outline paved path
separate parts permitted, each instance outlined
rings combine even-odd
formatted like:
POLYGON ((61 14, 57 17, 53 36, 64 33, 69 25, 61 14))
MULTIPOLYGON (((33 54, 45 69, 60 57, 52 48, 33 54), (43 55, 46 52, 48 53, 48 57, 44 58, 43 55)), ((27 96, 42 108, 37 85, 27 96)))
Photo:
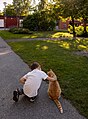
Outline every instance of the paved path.
POLYGON ((33 40, 31 41, 36 40, 68 40, 68 38, 62 38, 64 37, 60 38, 26 38, 16 39, 12 39, 6 40, 7 44, 9 42, 14 42, 25 41, 29 41, 33 40))
POLYGON ((50 100, 47 95, 47 89, 48 85, 47 83, 43 81, 42 85, 39 92, 39 96, 38 97, 34 103, 29 102, 27 98, 23 96, 21 96, 19 102, 15 103, 12 99, 12 92, 16 87, 20 86, 19 82, 19 78, 27 72, 29 71, 29 69, 28 67, 19 56, 15 54, 7 44, 1 37, 0 40, 0 119, 86 119, 85 117, 81 116, 75 108, 66 100, 61 97, 60 101, 62 104, 64 111, 63 115, 62 113, 61 115, 53 101, 50 100))

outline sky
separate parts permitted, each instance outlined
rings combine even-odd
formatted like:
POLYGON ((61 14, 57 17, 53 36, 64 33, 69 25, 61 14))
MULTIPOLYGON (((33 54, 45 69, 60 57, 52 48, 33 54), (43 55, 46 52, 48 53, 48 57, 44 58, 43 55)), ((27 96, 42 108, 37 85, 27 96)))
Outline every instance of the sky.
MULTIPOLYGON (((7 2, 5 3, 10 4, 14 1, 12 0, 0 0, 0 10, 3 11, 4 6, 3 2, 7 2)), ((37 2, 38 2, 38 0, 34 0, 37 2)))
POLYGON ((5 3, 10 4, 14 1, 12 0, 0 0, 0 10, 3 11, 4 6, 3 2, 7 2, 5 3))

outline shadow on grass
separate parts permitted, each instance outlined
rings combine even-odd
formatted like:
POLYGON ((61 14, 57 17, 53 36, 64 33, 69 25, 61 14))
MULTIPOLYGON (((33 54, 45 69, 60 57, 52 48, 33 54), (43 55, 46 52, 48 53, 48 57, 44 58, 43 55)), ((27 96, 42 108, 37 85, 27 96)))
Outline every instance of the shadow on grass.
POLYGON ((88 38, 84 39, 77 38, 76 40, 70 39, 66 40, 68 39, 64 40, 47 40, 47 42, 55 43, 59 45, 61 47, 65 49, 69 50, 73 51, 71 50, 80 51, 84 50, 88 51, 88 38))
POLYGON ((4 39, 8 40, 9 39, 13 39, 26 38, 53 38, 66 37, 72 37, 72 35, 67 32, 51 31, 39 32, 34 32, 31 34, 14 34, 8 31, 0 31, 0 36, 4 39))

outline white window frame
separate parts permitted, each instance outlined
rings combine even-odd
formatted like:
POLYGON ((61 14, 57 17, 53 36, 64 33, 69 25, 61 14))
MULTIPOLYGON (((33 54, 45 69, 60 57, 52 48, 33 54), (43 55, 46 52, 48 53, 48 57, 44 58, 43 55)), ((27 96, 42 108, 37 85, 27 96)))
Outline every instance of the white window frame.
POLYGON ((0 19, 0 27, 4 27, 4 19, 0 19))

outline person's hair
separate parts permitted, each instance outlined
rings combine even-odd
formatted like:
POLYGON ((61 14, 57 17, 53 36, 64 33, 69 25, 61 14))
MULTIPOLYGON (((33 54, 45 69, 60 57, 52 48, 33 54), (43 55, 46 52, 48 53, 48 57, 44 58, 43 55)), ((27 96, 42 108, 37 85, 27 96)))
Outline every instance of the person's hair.
POLYGON ((32 63, 30 67, 31 69, 32 70, 33 70, 39 67, 41 65, 37 62, 33 62, 33 65, 32 63))

